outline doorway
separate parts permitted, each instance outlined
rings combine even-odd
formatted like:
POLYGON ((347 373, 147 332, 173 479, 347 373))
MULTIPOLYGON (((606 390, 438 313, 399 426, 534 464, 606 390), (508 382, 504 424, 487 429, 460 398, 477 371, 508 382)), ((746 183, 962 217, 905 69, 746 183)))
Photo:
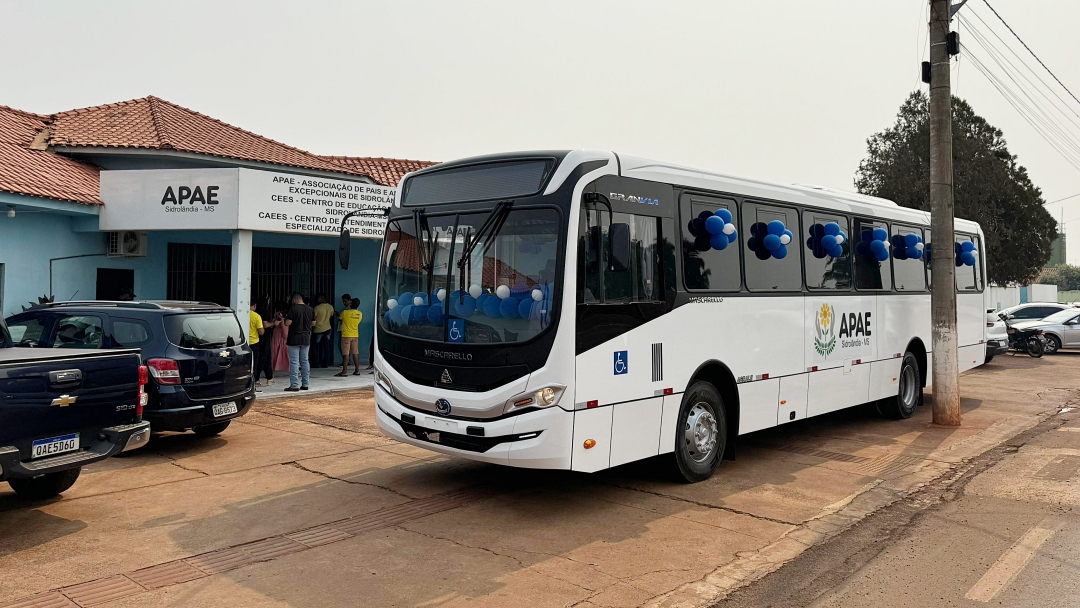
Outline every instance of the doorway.
POLYGON ((224 306, 230 306, 231 296, 231 246, 182 243, 169 243, 167 255, 167 281, 166 298, 172 300, 210 302, 224 306))
POLYGON ((259 298, 269 294, 274 310, 286 310, 292 293, 300 293, 310 305, 314 305, 314 298, 319 294, 325 295, 328 301, 333 303, 335 290, 335 250, 320 250, 253 247, 252 254, 251 292, 253 297, 259 298))
POLYGON ((134 295, 134 269, 97 268, 95 299, 113 301, 120 300, 122 295, 129 291, 134 295))

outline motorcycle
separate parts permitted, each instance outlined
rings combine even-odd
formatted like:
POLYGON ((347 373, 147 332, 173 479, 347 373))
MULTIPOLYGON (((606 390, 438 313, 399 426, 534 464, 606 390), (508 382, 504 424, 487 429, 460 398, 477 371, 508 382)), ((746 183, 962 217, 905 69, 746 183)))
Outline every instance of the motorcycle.
POLYGON ((1012 327, 1009 323, 1008 319, 1004 319, 1009 340, 1009 347, 1017 352, 1029 354, 1031 357, 1036 358, 1042 357, 1046 349, 1047 339, 1042 330, 1036 329, 1017 329, 1012 327))

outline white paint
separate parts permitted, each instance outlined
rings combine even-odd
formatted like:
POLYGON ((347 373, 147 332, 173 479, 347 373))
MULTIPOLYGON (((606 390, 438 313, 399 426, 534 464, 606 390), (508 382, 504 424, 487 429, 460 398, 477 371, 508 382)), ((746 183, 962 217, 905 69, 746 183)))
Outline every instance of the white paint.
POLYGON ((609 460, 611 445, 611 430, 614 407, 599 407, 591 409, 579 410, 574 413, 573 452, 571 466, 572 470, 584 472, 595 472, 609 467, 609 460), (590 448, 584 447, 586 441, 592 439, 596 444, 590 448))
POLYGON ((983 602, 989 602, 1018 574, 1025 568, 1041 546, 1056 532, 1059 525, 1056 519, 1051 517, 1044 520, 1027 531, 1010 549, 1006 551, 972 588, 965 595, 966 599, 983 602))
POLYGON ((799 374, 791 376, 786 376, 780 379, 779 400, 777 415, 777 425, 804 419, 807 414, 808 392, 809 374, 799 374))
POLYGON ((253 235, 251 231, 245 230, 237 230, 232 233, 231 261, 232 267, 232 281, 230 287, 230 301, 245 336, 248 335, 250 319, 252 248, 253 235))
POLYGON ((611 429, 610 467, 622 464, 657 455, 658 451, 658 442, 661 430, 661 419, 664 400, 662 396, 654 398, 619 404, 607 409, 613 409, 613 417, 611 429))
POLYGON ((100 172, 100 197, 104 203, 99 215, 99 229, 103 231, 124 230, 209 229, 238 229, 239 169, 175 169, 171 170, 129 170, 100 172), (197 190, 199 201, 191 201, 197 190))

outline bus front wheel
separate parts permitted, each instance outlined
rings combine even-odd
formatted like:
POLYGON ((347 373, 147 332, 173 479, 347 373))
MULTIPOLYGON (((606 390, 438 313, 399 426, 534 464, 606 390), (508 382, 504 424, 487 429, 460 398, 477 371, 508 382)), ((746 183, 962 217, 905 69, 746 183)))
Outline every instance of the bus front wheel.
POLYGON ((910 417, 919 405, 922 397, 922 383, 918 364, 916 358, 911 352, 906 352, 903 358, 900 372, 898 378, 898 392, 896 396, 884 399, 877 403, 878 412, 884 417, 898 419, 905 419, 910 417))
POLYGON ((715 472, 726 446, 727 436, 727 422, 722 398, 713 385, 707 382, 700 381, 693 384, 684 395, 678 419, 681 423, 677 430, 675 441, 674 458, 677 472, 680 478, 691 483, 706 480, 715 472))

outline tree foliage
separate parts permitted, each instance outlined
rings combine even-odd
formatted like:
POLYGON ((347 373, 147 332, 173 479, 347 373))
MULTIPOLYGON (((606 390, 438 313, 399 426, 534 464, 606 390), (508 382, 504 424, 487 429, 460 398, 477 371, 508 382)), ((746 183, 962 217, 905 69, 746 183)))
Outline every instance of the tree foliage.
MULTIPOLYGON (((979 222, 986 235, 985 252, 989 280, 1001 285, 1017 283, 1026 284, 1035 279, 1051 254, 1051 243, 1057 235, 1057 223, 1044 208, 1041 191, 1033 185, 1026 171, 1008 151, 1002 132, 977 115, 964 100, 953 97, 953 139, 955 216, 979 222)), ((902 206, 930 211, 929 152, 930 140, 928 95, 916 91, 902 104, 894 126, 868 138, 868 155, 860 164, 854 181, 859 192, 892 200, 902 206)))
POLYGON ((1080 290, 1080 266, 1065 264, 1061 264, 1044 269, 1039 277, 1039 282, 1045 284, 1054 284, 1058 286, 1059 290, 1066 291, 1080 290))

